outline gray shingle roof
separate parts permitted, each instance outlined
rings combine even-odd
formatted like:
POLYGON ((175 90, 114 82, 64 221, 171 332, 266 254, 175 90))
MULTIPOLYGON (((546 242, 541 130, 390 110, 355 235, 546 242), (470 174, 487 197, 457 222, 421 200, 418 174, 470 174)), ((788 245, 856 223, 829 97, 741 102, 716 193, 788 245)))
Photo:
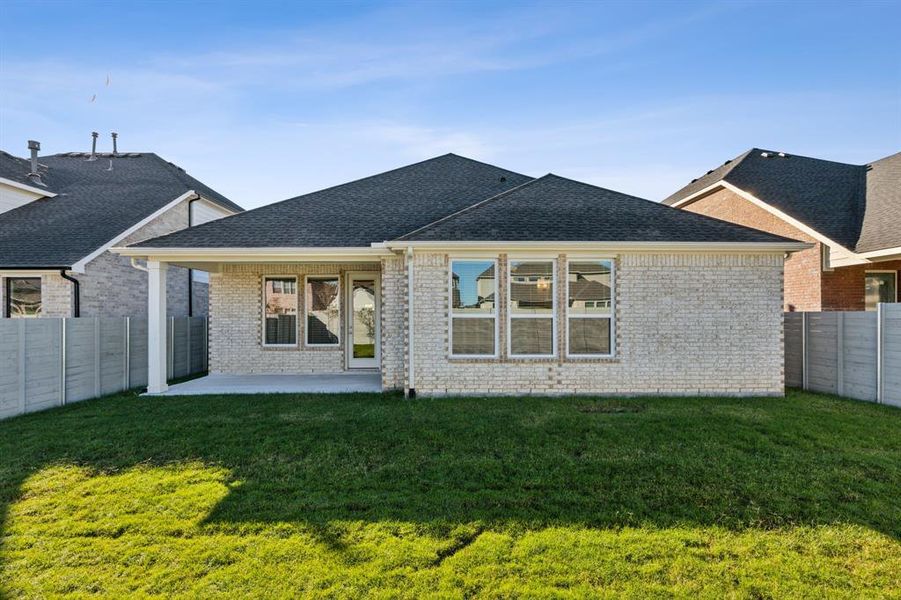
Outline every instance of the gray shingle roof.
POLYGON ((786 238, 665 206, 658 203, 553 175, 546 175, 399 238, 411 241, 641 241, 664 242, 785 242, 786 238))
POLYGON ((845 247, 859 252, 901 245, 901 170, 899 155, 893 155, 869 165, 854 165, 794 155, 781 156, 776 152, 753 148, 689 184, 664 200, 664 204, 671 205, 720 181, 726 181, 798 220, 845 247))
POLYGON ((94 161, 88 161, 83 154, 71 153, 40 157, 40 162, 48 167, 42 177, 49 191, 57 193, 57 197, 40 199, 0 214, 0 267, 69 267, 129 228, 190 190, 233 210, 242 210, 239 206, 153 153, 128 154, 113 158, 106 154, 94 161), (114 170, 108 171, 111 159, 114 170))
POLYGON ((529 181, 531 177, 452 154, 448 154, 401 168, 265 206, 236 215, 140 243, 135 246, 168 247, 369 247, 371 243, 390 240, 484 199, 529 181))
MULTIPOLYGON (((0 177, 25 185, 39 189, 44 189, 44 187, 34 182, 27 176, 31 170, 30 161, 25 159, 0 150, 0 177)), ((39 171, 44 174, 46 171, 39 166, 39 171)))
POLYGON ((860 235, 856 247, 857 252, 864 252, 901 246, 901 152, 869 164, 866 179, 866 207, 860 235))

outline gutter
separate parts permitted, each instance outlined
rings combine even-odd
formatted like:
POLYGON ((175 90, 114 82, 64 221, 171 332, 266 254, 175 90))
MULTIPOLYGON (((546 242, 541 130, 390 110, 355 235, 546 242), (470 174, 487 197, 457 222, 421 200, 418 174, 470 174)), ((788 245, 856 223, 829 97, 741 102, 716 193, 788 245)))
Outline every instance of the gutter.
POLYGON ((77 279, 66 273, 66 269, 61 268, 59 272, 62 278, 72 282, 74 295, 73 316, 76 318, 80 317, 80 283, 77 279))

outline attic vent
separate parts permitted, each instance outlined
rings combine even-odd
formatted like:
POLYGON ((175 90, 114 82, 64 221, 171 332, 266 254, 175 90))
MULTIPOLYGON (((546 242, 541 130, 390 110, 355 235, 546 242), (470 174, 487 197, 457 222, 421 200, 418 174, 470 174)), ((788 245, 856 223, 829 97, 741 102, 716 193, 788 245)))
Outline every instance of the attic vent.
POLYGON ((499 180, 501 182, 506 182, 507 180, 505 176, 501 176, 499 180))
POLYGON ((713 171, 714 170, 710 170, 708 171, 707 171, 706 175, 708 175, 712 173, 713 171))
POLYGON ((761 155, 763 158, 767 158, 775 156, 777 156, 781 158, 785 158, 787 155, 783 152, 774 153, 772 152, 762 152, 761 155))
POLYGON ((727 160, 722 164, 727 165, 729 164, 733 161, 730 159, 728 160, 727 160))
POLYGON ((693 183, 697 181, 698 179, 696 178, 694 179, 692 179, 690 183, 693 183))

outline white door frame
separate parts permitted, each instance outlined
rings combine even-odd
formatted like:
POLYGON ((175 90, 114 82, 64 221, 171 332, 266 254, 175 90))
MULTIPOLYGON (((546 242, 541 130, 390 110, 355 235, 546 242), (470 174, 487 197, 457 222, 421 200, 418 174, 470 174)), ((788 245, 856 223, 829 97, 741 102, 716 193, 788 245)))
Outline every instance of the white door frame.
POLYGON ((353 271, 345 273, 345 306, 346 306, 344 327, 345 343, 345 361, 347 369, 378 369, 380 365, 380 348, 381 328, 380 323, 381 309, 380 286, 380 271, 353 271), (353 358, 353 283, 355 279, 368 280, 374 281, 375 303, 375 345, 373 358, 353 358))

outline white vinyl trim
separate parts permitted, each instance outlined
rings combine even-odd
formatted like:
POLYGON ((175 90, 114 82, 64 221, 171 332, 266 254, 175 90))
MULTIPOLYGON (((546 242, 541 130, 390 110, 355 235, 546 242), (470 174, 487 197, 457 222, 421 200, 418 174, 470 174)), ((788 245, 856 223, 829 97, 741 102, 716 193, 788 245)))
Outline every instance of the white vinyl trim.
POLYGON ((559 283, 557 273, 557 259, 545 256, 538 258, 519 256, 508 258, 507 265, 506 300, 507 332, 506 339, 508 356, 512 358, 554 359, 558 354, 557 331, 558 324, 557 319, 557 299, 558 291, 556 287, 559 283), (513 315, 512 304, 512 267, 514 262, 550 262, 552 266, 551 282, 554 287, 552 295, 552 306, 550 314, 542 313, 521 314, 513 315), (517 354, 512 351, 512 323, 513 319, 552 319, 552 350, 550 354, 517 354))
POLYGON ((449 259, 448 280, 448 357, 456 359, 464 359, 469 358, 482 359, 499 358, 499 329, 498 306, 500 300, 498 283, 499 275, 497 257, 487 257, 475 258, 471 257, 461 258, 454 258, 452 255, 449 259), (494 307, 491 313, 454 313, 453 302, 453 266, 454 262, 491 262, 494 267, 494 307), (494 319, 494 354, 453 354, 453 322, 455 318, 468 318, 494 319))
POLYGON ((862 253, 859 255, 867 259, 879 259, 879 258, 901 256, 901 246, 897 247, 883 249, 862 253))
POLYGON ((303 318, 304 342, 304 347, 320 348, 324 347, 329 348, 335 348, 339 347, 344 328, 342 322, 344 319, 341 309, 341 301, 344 288, 342 284, 340 275, 336 274, 318 274, 304 276, 303 284, 304 302, 303 318), (311 298, 307 298, 307 286, 311 280, 336 280, 338 284, 339 316, 338 331, 337 335, 338 341, 334 343, 310 343, 308 338, 309 332, 309 319, 311 298))
POLYGON ((299 347, 300 339, 300 320, 298 318, 295 324, 295 342, 284 344, 266 342, 266 297, 267 292, 266 285, 267 280, 274 280, 278 279, 285 280, 294 280, 295 284, 295 299, 294 303, 295 313, 299 318, 299 286, 298 277, 294 275, 277 274, 261 275, 261 291, 262 295, 261 310, 261 346, 265 347, 280 348, 295 348, 299 347))
POLYGON ((576 360, 583 359, 614 358, 616 354, 616 269, 615 260, 604 257, 595 257, 591 259, 581 258, 572 259, 568 258, 566 264, 566 272, 564 276, 565 294, 564 317, 566 322, 565 343, 565 358, 576 360), (591 313, 587 314, 570 314, 569 307, 569 266, 571 262, 601 261, 603 260, 610 261, 610 314, 591 313), (610 319, 610 352, 606 354, 571 354, 569 350, 570 324, 571 319, 610 319))
POLYGON ((35 194, 39 194, 40 196, 49 198, 56 197, 57 194, 48 190, 23 184, 0 176, 0 183, 4 184, 17 189, 35 194))
POLYGON ((410 247, 421 249, 433 249, 457 252, 461 250, 501 250, 507 252, 539 252, 544 248, 546 257, 548 250, 565 250, 576 249, 594 256, 627 252, 713 252, 717 253, 730 252, 744 253, 753 252, 792 252, 810 248, 813 244, 802 242, 647 242, 625 241, 442 241, 423 241, 421 242, 387 242, 372 245, 373 248, 389 248, 400 249, 410 247))

